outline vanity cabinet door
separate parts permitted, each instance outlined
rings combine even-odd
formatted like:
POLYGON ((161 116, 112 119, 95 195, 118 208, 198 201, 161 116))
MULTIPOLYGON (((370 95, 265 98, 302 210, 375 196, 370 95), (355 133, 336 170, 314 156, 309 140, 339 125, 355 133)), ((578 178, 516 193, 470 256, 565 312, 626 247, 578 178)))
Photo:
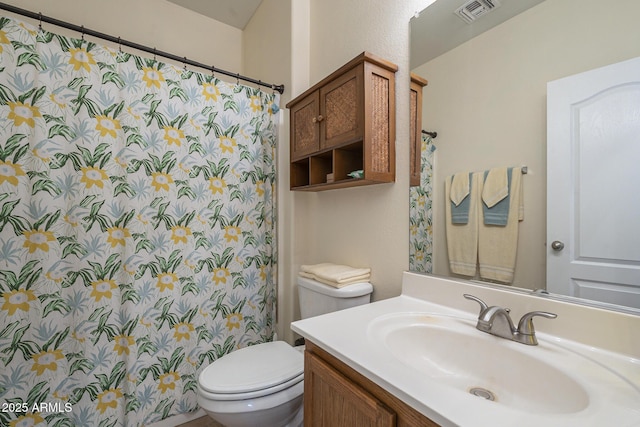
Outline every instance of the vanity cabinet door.
POLYGON ((312 353, 306 352, 305 356, 304 423, 305 427, 389 427, 396 426, 396 418, 394 413, 370 394, 346 378, 321 359, 312 353))
POLYGON ((439 427, 438 424, 421 414, 396 397, 307 339, 305 344, 304 413, 305 427, 395 426, 400 427, 439 427))

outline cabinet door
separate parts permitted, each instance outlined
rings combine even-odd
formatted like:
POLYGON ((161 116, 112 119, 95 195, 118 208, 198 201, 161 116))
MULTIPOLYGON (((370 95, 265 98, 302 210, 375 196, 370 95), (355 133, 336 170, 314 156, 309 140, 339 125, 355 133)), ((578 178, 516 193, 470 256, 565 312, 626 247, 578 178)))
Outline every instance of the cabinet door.
POLYGON ((313 92, 292 107, 290 114, 291 120, 291 158, 295 160, 310 154, 316 152, 320 149, 319 140, 319 92, 313 92))
POLYGON ((364 70, 364 89, 365 93, 364 116, 366 121, 364 139, 364 161, 365 179, 381 182, 393 182, 395 178, 395 87, 394 72, 378 67, 373 64, 366 63, 364 70))
POLYGON ((329 83, 320 90, 320 117, 321 121, 320 134, 320 148, 325 149, 335 147, 362 138, 364 125, 362 108, 363 100, 363 65, 361 64, 329 83))
POLYGON ((309 427, 390 427, 397 425, 395 414, 370 394, 343 376, 320 358, 310 352, 305 352, 304 426, 309 427))
POLYGON ((422 93, 423 87, 427 85, 427 81, 421 77, 411 73, 410 94, 410 186, 416 186, 420 185, 421 174, 422 122, 422 93))

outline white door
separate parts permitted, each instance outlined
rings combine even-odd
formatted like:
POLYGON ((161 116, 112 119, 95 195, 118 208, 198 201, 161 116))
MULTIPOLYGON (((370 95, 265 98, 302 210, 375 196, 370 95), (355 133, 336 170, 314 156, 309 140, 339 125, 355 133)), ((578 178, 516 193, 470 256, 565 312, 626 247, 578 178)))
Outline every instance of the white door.
POLYGON ((640 57, 547 83, 547 288, 549 292, 640 308, 640 57))

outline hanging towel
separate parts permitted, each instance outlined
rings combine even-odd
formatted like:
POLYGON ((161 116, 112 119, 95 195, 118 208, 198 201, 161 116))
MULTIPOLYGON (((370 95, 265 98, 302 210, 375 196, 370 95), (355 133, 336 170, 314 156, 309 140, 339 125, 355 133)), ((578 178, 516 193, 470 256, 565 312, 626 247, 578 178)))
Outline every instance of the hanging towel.
POLYGON ((469 182, 470 174, 467 172, 456 173, 452 178, 450 193, 450 200, 457 206, 469 195, 470 189, 470 180, 469 182))
POLYGON ((451 199, 451 187, 452 179, 445 179, 445 205, 446 237, 449 262, 449 266, 452 273, 467 276, 475 276, 477 263, 478 237, 478 205, 480 201, 480 178, 479 173, 468 174, 470 192, 467 198, 469 202, 468 207, 468 221, 465 223, 454 223, 453 218, 453 203, 448 203, 451 199))
POLYGON ((485 205, 490 208, 505 198, 509 194, 508 173, 508 168, 503 167, 501 168, 493 168, 486 172, 482 192, 482 200, 485 205))
POLYGON ((472 190, 472 173, 462 172, 463 173, 458 173, 451 177, 451 188, 449 197, 451 205, 451 219, 454 224, 465 224, 468 222, 470 201, 469 195, 472 190))
POLYGON ((481 223, 478 228, 478 257, 480 274, 480 278, 506 283, 512 283, 515 271, 518 237, 518 223, 524 219, 524 203, 521 168, 515 166, 512 170, 509 192, 509 204, 507 224, 503 226, 488 225, 481 223))
POLYGON ((506 226, 508 218, 510 199, 508 190, 512 179, 513 168, 497 168, 484 172, 484 181, 482 195, 483 202, 482 207, 484 223, 486 225, 506 226))

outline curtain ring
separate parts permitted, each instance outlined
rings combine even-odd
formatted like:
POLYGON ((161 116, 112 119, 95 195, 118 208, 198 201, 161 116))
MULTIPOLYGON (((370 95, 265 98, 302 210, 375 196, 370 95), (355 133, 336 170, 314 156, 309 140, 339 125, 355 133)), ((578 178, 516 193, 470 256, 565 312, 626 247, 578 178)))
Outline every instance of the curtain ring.
POLYGON ((212 79, 215 79, 215 71, 216 69, 214 65, 212 65, 211 68, 211 73, 212 79))
POLYGON ((236 84, 239 85, 240 85, 240 74, 238 73, 236 73, 236 77, 237 81, 236 84))
POLYGON ((43 31, 42 24, 42 13, 40 12, 38 13, 39 17, 39 23, 38 28, 41 33, 43 31))
POLYGON ((153 49, 153 60, 156 61, 157 61, 156 48, 155 46, 153 49))
POLYGON ((187 71, 187 57, 184 57, 183 70, 186 71, 187 71))
POLYGON ((122 53, 122 50, 121 39, 119 36, 118 39, 119 52, 122 53))
POLYGON ((85 41, 84 36, 85 36, 84 27, 85 26, 81 25, 81 40, 84 42, 85 41))

